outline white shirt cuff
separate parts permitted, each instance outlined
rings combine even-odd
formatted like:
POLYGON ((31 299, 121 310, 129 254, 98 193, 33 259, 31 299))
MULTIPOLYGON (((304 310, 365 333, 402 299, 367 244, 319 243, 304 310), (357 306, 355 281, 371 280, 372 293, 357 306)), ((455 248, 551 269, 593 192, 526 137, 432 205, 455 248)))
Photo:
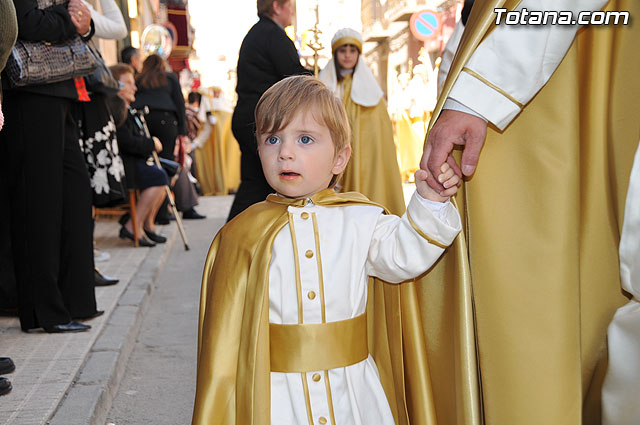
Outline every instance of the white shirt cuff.
POLYGON ((502 130, 517 116, 520 111, 520 107, 502 94, 466 72, 461 72, 448 97, 454 100, 480 115, 500 129, 502 130))
POLYGON ((447 97, 443 106, 443 109, 446 109, 458 111, 473 115, 482 119, 486 122, 489 121, 485 117, 455 100, 447 97))
POLYGON ((452 210, 457 216, 457 212, 452 204, 449 199, 443 202, 434 201, 424 198, 416 191, 415 194, 415 198, 424 206, 431 211, 434 216, 443 223, 447 225, 455 228, 459 220, 450 221, 452 210))
POLYGON ((449 200, 445 202, 435 202, 423 198, 415 191, 407 207, 406 215, 410 222, 427 235, 437 241, 445 245, 449 245, 457 235, 461 229, 461 221, 457 210, 449 200))

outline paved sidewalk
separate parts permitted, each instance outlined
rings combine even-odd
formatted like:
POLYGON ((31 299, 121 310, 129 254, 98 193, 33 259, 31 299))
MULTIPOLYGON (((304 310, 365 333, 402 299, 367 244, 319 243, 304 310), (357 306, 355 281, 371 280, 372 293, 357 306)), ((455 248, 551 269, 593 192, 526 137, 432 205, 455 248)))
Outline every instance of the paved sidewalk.
MULTIPOLYGON (((97 305, 106 314, 87 322, 93 328, 86 333, 48 334, 40 330, 28 334, 20 331, 18 317, 0 317, 0 356, 10 356, 16 364, 16 371, 6 376, 13 384, 13 392, 0 398, 0 425, 84 425, 105 424, 106 415, 125 368, 153 289, 153 284, 163 265, 173 243, 182 244, 176 225, 158 226, 159 230, 168 236, 168 242, 152 248, 135 248, 128 242, 118 238, 119 225, 115 219, 101 218, 95 229, 96 248, 109 254, 110 260, 96 263, 103 274, 119 278, 121 282, 112 286, 96 288, 97 305)), ((202 198, 199 211, 209 215, 226 215, 233 196, 220 197, 202 198)))

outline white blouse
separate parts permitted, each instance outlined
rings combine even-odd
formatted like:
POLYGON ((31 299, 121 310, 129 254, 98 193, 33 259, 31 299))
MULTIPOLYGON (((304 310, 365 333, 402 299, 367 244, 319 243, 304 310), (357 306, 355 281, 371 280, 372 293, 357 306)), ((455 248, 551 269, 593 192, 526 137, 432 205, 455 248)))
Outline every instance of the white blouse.
POLYGON ((91 17, 94 22, 95 32, 94 36, 99 38, 120 40, 127 36, 127 28, 121 11, 116 4, 114 0, 100 0, 102 14, 97 11, 92 5, 85 0, 82 1, 89 9, 91 13, 91 17))

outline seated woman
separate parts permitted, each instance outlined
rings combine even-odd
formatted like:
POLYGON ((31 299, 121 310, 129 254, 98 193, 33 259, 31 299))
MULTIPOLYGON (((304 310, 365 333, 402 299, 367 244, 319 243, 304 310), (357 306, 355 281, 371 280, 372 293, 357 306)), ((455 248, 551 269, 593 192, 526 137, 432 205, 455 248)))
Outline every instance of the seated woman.
MULTIPOLYGON (((126 64, 118 64, 109 67, 115 78, 122 84, 117 100, 111 109, 117 124, 117 135, 118 145, 123 159, 128 187, 142 190, 136 208, 139 235, 147 234, 138 239, 139 246, 153 246, 157 243, 166 243, 166 237, 155 232, 154 218, 166 195, 164 186, 169 184, 168 176, 165 171, 148 160, 153 151, 160 152, 163 148, 159 139, 146 137, 141 123, 129 106, 135 99, 136 88, 133 68, 126 64)), ((119 237, 134 240, 132 219, 130 217, 122 226, 119 237)))

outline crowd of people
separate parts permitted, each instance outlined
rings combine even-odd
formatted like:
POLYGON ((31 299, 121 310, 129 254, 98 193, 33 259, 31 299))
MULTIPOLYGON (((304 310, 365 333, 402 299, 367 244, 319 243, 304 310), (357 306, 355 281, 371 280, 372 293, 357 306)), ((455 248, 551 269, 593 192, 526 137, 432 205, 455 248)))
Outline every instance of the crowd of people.
MULTIPOLYGON (((167 208, 166 186, 170 186, 175 194, 177 207, 184 219, 205 218, 194 209, 199 200, 185 157, 191 144, 187 137, 185 102, 178 80, 163 57, 152 53, 144 58, 138 49, 127 47, 121 51, 121 62, 103 70, 100 79, 93 75, 57 77, 50 70, 52 82, 19 84, 12 80, 9 67, 2 72, 2 107, 4 127, 0 133, 0 148, 4 157, 11 159, 1 173, 0 188, 6 207, 1 209, 0 255, 0 308, 6 313, 19 315, 22 330, 26 332, 39 328, 48 333, 83 332, 92 327, 85 322, 104 313, 96 304, 95 287, 117 284, 119 279, 105 276, 95 267, 93 240, 94 209, 127 203, 129 190, 139 191, 135 218, 128 214, 121 218, 120 238, 133 240, 136 233, 138 245, 151 247, 167 240, 156 228, 157 223, 166 224, 174 218, 167 208), (160 168, 152 161, 154 152, 164 161, 160 168)), ((113 0, 100 0, 101 12, 81 0, 57 3, 42 10, 36 1, 2 1, 1 69, 5 64, 15 43, 58 43, 79 38, 99 53, 95 39, 121 39, 128 34, 121 10, 113 0)))

